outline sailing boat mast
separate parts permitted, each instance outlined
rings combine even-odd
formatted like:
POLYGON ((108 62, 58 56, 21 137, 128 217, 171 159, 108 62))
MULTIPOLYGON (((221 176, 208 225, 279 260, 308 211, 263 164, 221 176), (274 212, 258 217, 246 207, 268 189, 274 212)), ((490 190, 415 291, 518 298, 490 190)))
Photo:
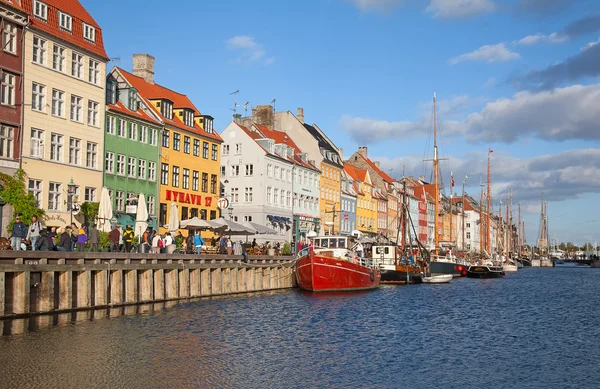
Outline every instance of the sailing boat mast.
POLYGON ((510 206, 509 233, 510 241, 508 255, 509 259, 511 257, 510 253, 513 251, 514 247, 513 226, 513 203, 512 205, 513 197, 513 188, 511 184, 510 191, 510 206))
POLYGON ((505 252, 508 257, 510 243, 509 236, 509 198, 507 195, 506 200, 506 210, 505 229, 504 233, 505 245, 505 252))
POLYGON ((518 247, 517 256, 519 257, 521 256, 522 246, 523 244, 522 237, 521 212, 520 203, 518 203, 518 234, 517 232, 518 238, 518 247))
POLYGON ((434 91, 433 102, 433 121, 434 135, 433 139, 434 147, 433 170, 434 176, 434 193, 435 197, 434 210, 434 225, 435 247, 435 255, 438 255, 439 239, 438 231, 439 205, 439 176, 438 178, 439 170, 439 166, 437 142, 437 124, 436 101, 436 94, 434 91))
POLYGON ((492 150, 490 148, 488 151, 488 158, 487 181, 487 223, 486 227, 487 235, 487 246, 486 246, 488 254, 491 254, 491 244, 490 225, 490 221, 491 199, 490 189, 491 183, 490 184, 491 174, 491 170, 490 166, 491 160, 491 154, 492 150))

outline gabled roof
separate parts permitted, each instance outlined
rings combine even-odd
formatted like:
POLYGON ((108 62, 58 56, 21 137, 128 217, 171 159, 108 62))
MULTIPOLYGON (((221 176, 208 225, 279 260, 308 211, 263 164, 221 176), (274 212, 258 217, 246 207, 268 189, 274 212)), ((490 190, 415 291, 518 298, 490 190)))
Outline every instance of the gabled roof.
POLYGON ((253 124, 262 134, 265 138, 269 138, 274 140, 275 144, 284 144, 289 147, 293 149, 294 153, 293 159, 286 155, 285 158, 298 165, 314 170, 321 171, 315 166, 309 162, 304 162, 299 156, 302 152, 299 148, 293 141, 285 132, 277 130, 271 129, 266 126, 258 124, 253 124))
POLYGON ((140 108, 136 111, 132 111, 125 107, 122 102, 118 101, 117 100, 116 104, 107 104, 106 106, 109 110, 145 121, 150 122, 159 126, 163 124, 154 118, 150 116, 140 108))
POLYGON ((303 124, 306 130, 317 140, 319 148, 334 154, 334 158, 327 158, 326 155, 322 155, 329 163, 334 165, 340 168, 343 168, 343 163, 341 159, 337 150, 333 147, 322 133, 318 129, 313 126, 307 124, 303 124))
POLYGON ((170 100, 173 104, 173 109, 190 109, 194 112, 194 116, 201 116, 200 112, 186 95, 181 94, 172 90, 157 84, 151 84, 142 78, 117 67, 115 69, 121 74, 130 85, 138 91, 138 93, 165 124, 168 124, 183 130, 191 132, 220 142, 224 141, 215 130, 211 133, 205 131, 194 120, 194 127, 186 126, 178 116, 174 114, 172 119, 168 119, 149 101, 156 99, 165 99, 170 100))
POLYGON ((393 184, 395 180, 389 176, 389 175, 384 172, 372 161, 367 157, 366 157, 360 153, 358 153, 363 160, 382 178, 382 180, 386 182, 391 185, 393 184))
POLYGON ((360 169, 352 166, 348 164, 344 164, 343 166, 345 171, 347 172, 352 179, 360 183, 363 182, 367 183, 366 179, 368 176, 368 171, 365 169, 360 169))
MULTIPOLYGON (((33 0, 22 0, 21 8, 30 16, 30 22, 31 28, 45 32, 54 36, 64 41, 75 45, 84 50, 97 55, 107 61, 109 59, 105 51, 103 40, 102 31, 100 27, 78 0, 41 0, 48 6, 46 22, 33 15, 33 0), (59 27, 59 10, 72 16, 72 31, 70 32, 59 27), (93 42, 84 39, 82 22, 95 28, 95 41, 93 42)), ((9 4, 14 7, 19 8, 15 1, 8 2, 5 0, 1 0, 5 3, 9 4)))

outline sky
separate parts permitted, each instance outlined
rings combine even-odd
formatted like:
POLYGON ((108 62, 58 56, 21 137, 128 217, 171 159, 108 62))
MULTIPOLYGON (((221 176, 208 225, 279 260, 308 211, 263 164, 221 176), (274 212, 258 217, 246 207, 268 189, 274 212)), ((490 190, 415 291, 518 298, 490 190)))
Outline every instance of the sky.
POLYGON ((215 128, 222 131, 231 120, 234 106, 242 115, 253 106, 274 102, 276 111, 304 109, 306 123, 316 123, 348 157, 361 146, 367 146, 369 158, 381 162, 382 169, 398 179, 404 174, 431 177, 431 163, 423 161, 433 156, 433 95, 437 94, 438 136, 443 184, 448 195, 451 172, 456 185, 452 191, 460 195, 466 175, 466 192, 479 199, 480 183, 486 181, 488 149, 491 153, 491 193, 494 209, 504 205, 512 187, 514 216, 520 203, 528 243, 535 244, 539 233, 541 197, 548 201, 550 238, 578 244, 600 240, 600 149, 600 4, 595 0, 305 0, 297 3, 274 0, 179 1, 170 9, 158 0, 80 0, 101 27, 111 67, 118 66, 131 71, 133 53, 147 53, 155 56, 155 82, 189 96, 201 112, 215 117, 215 128))

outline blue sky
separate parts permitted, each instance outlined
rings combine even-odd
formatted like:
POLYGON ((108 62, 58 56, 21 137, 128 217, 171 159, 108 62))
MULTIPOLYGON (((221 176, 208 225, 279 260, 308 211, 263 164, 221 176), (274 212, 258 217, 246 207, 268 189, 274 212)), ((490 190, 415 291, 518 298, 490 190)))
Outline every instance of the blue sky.
POLYGON ((302 2, 263 0, 180 1, 169 10, 162 1, 80 0, 102 28, 107 51, 113 64, 130 70, 132 53, 149 53, 156 57, 155 82, 190 96, 200 111, 215 116, 215 128, 223 129, 231 119, 234 97, 230 93, 239 89, 235 102, 254 106, 275 101, 277 111, 304 108, 306 121, 318 124, 348 156, 360 146, 367 145, 371 159, 380 160, 383 168, 398 178, 405 168, 408 175, 430 174, 431 166, 424 166, 423 155, 431 156, 432 95, 437 92, 441 156, 450 159, 441 165, 447 184, 452 170, 458 187, 468 173, 467 191, 479 198, 479 177, 486 172, 487 147, 492 148, 492 195, 494 204, 506 196, 511 185, 514 189, 514 204, 521 201, 528 243, 536 243, 541 193, 550 201, 550 236, 580 244, 600 238, 600 221, 595 210, 600 199, 600 152, 598 148, 600 113, 600 45, 600 8, 595 0, 306 0, 302 2))

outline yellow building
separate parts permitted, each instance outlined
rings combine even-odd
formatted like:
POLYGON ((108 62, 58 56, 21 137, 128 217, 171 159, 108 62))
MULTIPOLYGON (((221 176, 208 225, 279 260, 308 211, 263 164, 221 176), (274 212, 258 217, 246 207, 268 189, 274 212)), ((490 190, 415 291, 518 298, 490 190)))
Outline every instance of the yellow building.
POLYGON ((325 231, 331 231, 331 234, 338 234, 340 231, 340 219, 339 215, 340 211, 341 191, 341 169, 324 158, 320 165, 321 172, 320 181, 320 197, 319 202, 322 225, 325 231))
POLYGON ((121 69, 117 69, 124 78, 154 110, 158 114, 164 125, 160 139, 160 165, 158 174, 160 178, 159 195, 159 224, 162 233, 166 230, 163 228, 169 221, 172 204, 177 204, 179 220, 185 220, 195 216, 209 220, 219 218, 218 201, 220 189, 220 158, 222 139, 213 129, 213 118, 208 115, 202 115, 186 96, 154 83, 154 57, 144 54, 135 54, 133 60, 133 75, 121 69))
POLYGON ((377 199, 373 196, 374 188, 368 170, 354 167, 348 164, 344 164, 344 169, 349 175, 358 185, 356 209, 356 228, 362 232, 369 236, 373 236, 377 235, 377 211, 377 199))
POLYGON ((45 222, 47 226, 64 226, 70 223, 70 202, 98 201, 102 184, 105 99, 105 80, 107 57, 103 44, 101 29, 77 0, 67 2, 49 1, 35 1, 36 7, 25 7, 30 16, 31 24, 25 29, 24 44, 23 120, 22 167, 28 175, 28 188, 46 213, 45 222), (71 180, 75 186, 75 195, 71 199, 68 193, 68 185, 71 180))

